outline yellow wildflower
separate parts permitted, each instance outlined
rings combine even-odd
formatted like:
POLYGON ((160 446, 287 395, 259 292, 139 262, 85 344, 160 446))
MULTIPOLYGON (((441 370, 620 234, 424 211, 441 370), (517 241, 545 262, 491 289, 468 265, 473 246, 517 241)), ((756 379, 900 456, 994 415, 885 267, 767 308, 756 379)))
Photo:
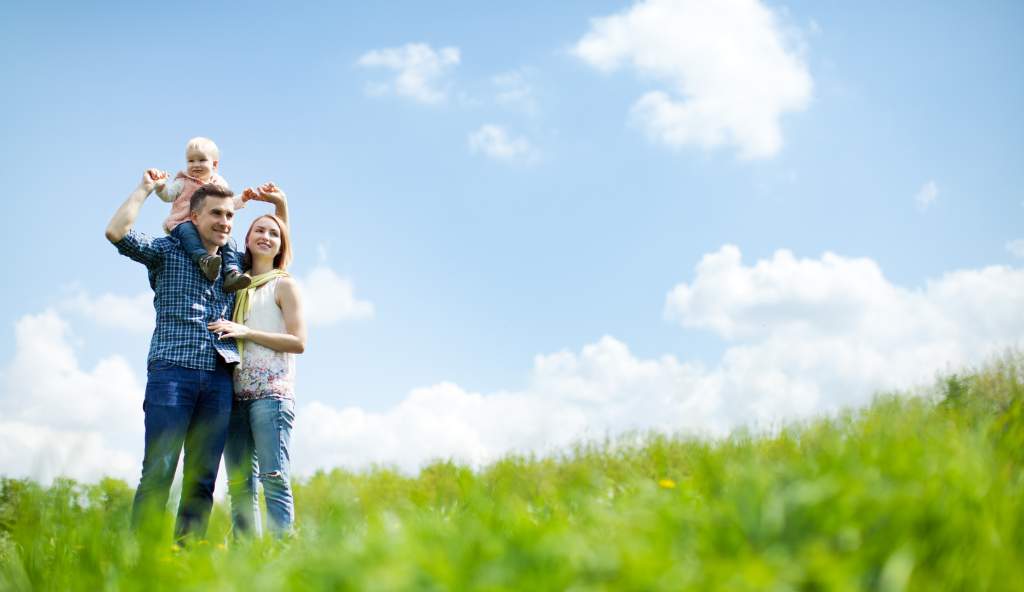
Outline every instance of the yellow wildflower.
POLYGON ((666 489, 673 489, 676 487, 676 483, 673 480, 665 478, 667 479, 662 479, 658 481, 659 487, 666 489))

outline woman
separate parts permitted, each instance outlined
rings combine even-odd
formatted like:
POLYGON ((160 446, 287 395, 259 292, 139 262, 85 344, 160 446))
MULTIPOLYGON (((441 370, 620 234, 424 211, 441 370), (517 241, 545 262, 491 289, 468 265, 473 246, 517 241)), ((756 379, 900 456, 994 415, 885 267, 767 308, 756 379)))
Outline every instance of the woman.
POLYGON ((292 533, 294 519, 294 506, 290 481, 290 437, 294 419, 294 397, 295 355, 304 351, 306 337, 298 286, 285 271, 291 259, 290 239, 287 224, 279 215, 287 216, 284 194, 273 184, 260 187, 258 199, 276 204, 278 215, 264 215, 254 220, 246 235, 243 268, 253 276, 252 285, 238 293, 233 321, 220 320, 210 324, 210 329, 221 334, 221 338, 236 338, 241 358, 234 375, 234 400, 224 456, 228 474, 233 523, 236 533, 261 535, 256 479, 263 483, 270 532, 279 537, 292 533))

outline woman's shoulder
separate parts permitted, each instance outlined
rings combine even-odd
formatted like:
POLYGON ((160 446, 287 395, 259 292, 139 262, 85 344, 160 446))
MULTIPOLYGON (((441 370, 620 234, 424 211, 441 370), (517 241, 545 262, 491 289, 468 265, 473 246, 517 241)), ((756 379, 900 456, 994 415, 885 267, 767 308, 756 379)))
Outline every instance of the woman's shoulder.
POLYGON ((278 301, 282 296, 287 297, 293 297, 298 294, 299 289, 297 281, 290 275, 285 275, 274 279, 274 288, 278 301))
POLYGON ((297 289, 298 285, 297 281, 290 275, 284 275, 279 277, 275 280, 277 284, 278 288, 283 287, 287 289, 297 289))

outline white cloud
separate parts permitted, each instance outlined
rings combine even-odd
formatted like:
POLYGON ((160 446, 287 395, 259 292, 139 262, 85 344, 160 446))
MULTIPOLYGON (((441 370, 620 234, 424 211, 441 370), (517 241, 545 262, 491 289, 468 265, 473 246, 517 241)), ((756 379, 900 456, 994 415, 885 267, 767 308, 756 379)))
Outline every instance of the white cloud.
MULTIPOLYGON (((722 435, 738 425, 766 426, 867 403, 876 391, 931 382, 936 373, 971 365, 1020 342, 1024 331, 1024 269, 998 266, 949 272, 914 289, 889 282, 876 261, 827 253, 817 258, 798 258, 784 249, 763 260, 744 265, 739 248, 727 245, 702 257, 689 281, 675 286, 666 296, 665 316, 690 330, 710 330, 729 345, 719 360, 707 365, 680 360, 672 355, 641 359, 624 343, 608 335, 575 351, 558 351, 536 356, 523 390, 480 393, 448 381, 411 390, 401 403, 382 411, 329 405, 307 388, 300 397, 293 458, 297 475, 335 466, 362 468, 374 463, 392 464, 411 472, 434 458, 452 458, 481 465, 512 451, 550 453, 578 440, 615 436, 635 429, 722 435)), ((70 345, 70 328, 55 312, 24 316, 16 327, 16 355, 4 369, 0 386, 0 473, 50 476, 61 473, 88 480, 108 473, 131 481, 138 475, 142 437, 142 387, 120 356, 105 357, 91 369, 82 369, 70 345)), ((341 279, 322 265, 320 284, 334 287, 316 292, 334 293, 341 279)))
POLYGON ((743 266, 738 248, 727 246, 702 258, 692 283, 678 285, 667 297, 666 314, 686 327, 710 329, 731 343, 714 367, 683 362, 670 355, 644 360, 633 355, 625 344, 608 335, 576 352, 565 351, 536 356, 527 389, 517 392, 476 393, 449 382, 414 390, 398 405, 380 414, 355 407, 340 409, 315 401, 300 407, 294 458, 299 471, 342 465, 356 468, 375 463, 394 464, 410 472, 437 457, 482 464, 509 452, 550 452, 582 438, 601 438, 633 430, 722 434, 739 425, 768 425, 867 403, 878 390, 926 384, 940 371, 955 370, 1018 344, 1024 332, 1024 270, 997 266, 949 273, 914 291, 890 284, 874 261, 827 254, 818 259, 798 259, 785 250, 751 266, 743 266))
POLYGON ((631 429, 661 428, 667 431, 685 428, 710 431, 714 426, 702 423, 716 403, 712 390, 697 368, 677 362, 671 355, 657 361, 637 360, 620 341, 607 337, 585 347, 581 353, 561 352, 535 358, 530 388, 522 392, 473 393, 449 381, 414 390, 400 404, 381 414, 355 407, 339 409, 315 400, 299 409, 293 457, 297 471, 308 473, 319 467, 347 466, 357 468, 373 464, 392 464, 410 472, 436 458, 449 458, 480 465, 513 451, 542 453, 556 451, 584 437, 599 438, 631 429))
POLYGON ((482 153, 493 159, 508 162, 516 161, 527 162, 535 162, 539 157, 539 153, 525 137, 512 137, 503 127, 493 124, 485 124, 468 136, 467 142, 472 153, 482 153))
POLYGON ((939 189, 935 181, 930 180, 924 184, 915 196, 915 202, 920 210, 925 211, 935 202, 939 194, 939 189))
POLYGON ((627 63, 645 78, 666 82, 669 88, 646 93, 632 106, 631 117, 653 139, 672 147, 692 145, 708 149, 735 144, 742 158, 768 158, 778 153, 783 143, 780 121, 782 114, 805 109, 811 100, 813 83, 799 50, 791 47, 799 42, 790 31, 784 31, 776 15, 757 0, 725 0, 711 3, 701 0, 646 0, 621 13, 591 20, 590 31, 573 47, 573 53, 592 66, 608 73, 627 63))
POLYGON ((403 46, 369 51, 360 57, 356 64, 363 67, 382 67, 396 72, 395 78, 389 83, 372 83, 366 87, 369 95, 377 96, 391 92, 423 103, 434 104, 445 101, 447 97, 446 75, 460 62, 460 53, 458 47, 446 47, 435 51, 430 45, 419 43, 410 43, 403 46))
POLYGON ((677 285, 666 297, 665 316, 685 327, 707 329, 734 343, 722 359, 723 376, 747 390, 745 398, 762 411, 782 411, 791 406, 801 414, 830 409, 837 404, 860 403, 873 390, 908 386, 927 380, 938 371, 977 362, 1017 343, 1024 334, 1024 319, 1018 312, 1024 304, 1024 270, 997 266, 948 273, 915 291, 891 284, 872 259, 850 259, 826 252, 820 259, 796 259, 790 251, 778 250, 771 259, 744 266, 738 247, 726 246, 700 260, 693 283, 677 285), (755 385, 774 375, 777 384, 755 385))
MULTIPOLYGON (((297 279, 302 293, 304 314, 307 322, 312 326, 330 325, 340 321, 370 319, 375 315, 375 308, 372 302, 357 299, 354 294, 354 288, 351 280, 338 275, 326 265, 319 264, 305 276, 297 279)), ((321 258, 325 252, 321 246, 321 258)))
POLYGON ((1024 258, 1024 239, 1016 239, 1007 242, 1005 246, 1006 246, 1007 251, 1017 257, 1024 258))
POLYGON ((0 385, 0 434, 0 473, 13 476, 29 476, 45 481, 61 474, 83 480, 94 480, 105 475, 119 477, 130 482, 137 478, 141 461, 143 422, 142 405, 144 389, 125 359, 116 355, 102 358, 92 370, 82 369, 69 341, 72 336, 69 325, 53 310, 23 317, 15 324, 16 350, 13 360, 4 368, 0 385))
POLYGON ((133 296, 125 296, 108 293, 94 296, 79 288, 73 288, 73 292, 58 304, 59 310, 79 314, 102 326, 127 331, 147 334, 152 333, 155 322, 155 314, 153 306, 153 292, 148 290, 139 293, 133 296))
POLYGON ((492 83, 496 90, 495 98, 498 104, 509 107, 519 109, 529 115, 535 115, 538 110, 538 103, 531 84, 528 80, 528 72, 524 70, 518 70, 500 74, 492 77, 492 83))

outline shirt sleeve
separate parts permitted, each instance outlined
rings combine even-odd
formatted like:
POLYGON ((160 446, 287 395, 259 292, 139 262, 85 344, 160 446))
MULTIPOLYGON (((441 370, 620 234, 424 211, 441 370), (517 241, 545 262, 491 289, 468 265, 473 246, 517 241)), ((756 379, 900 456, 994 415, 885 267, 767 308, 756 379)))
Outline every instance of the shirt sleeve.
POLYGON ((180 179, 174 178, 176 179, 170 180, 161 187, 156 190, 156 193, 161 200, 168 203, 173 202, 182 192, 184 184, 180 179))
POLYGON ((120 254, 145 265, 152 270, 157 269, 162 263, 170 241, 165 237, 155 239, 143 233, 130 229, 126 235, 114 245, 120 254))

